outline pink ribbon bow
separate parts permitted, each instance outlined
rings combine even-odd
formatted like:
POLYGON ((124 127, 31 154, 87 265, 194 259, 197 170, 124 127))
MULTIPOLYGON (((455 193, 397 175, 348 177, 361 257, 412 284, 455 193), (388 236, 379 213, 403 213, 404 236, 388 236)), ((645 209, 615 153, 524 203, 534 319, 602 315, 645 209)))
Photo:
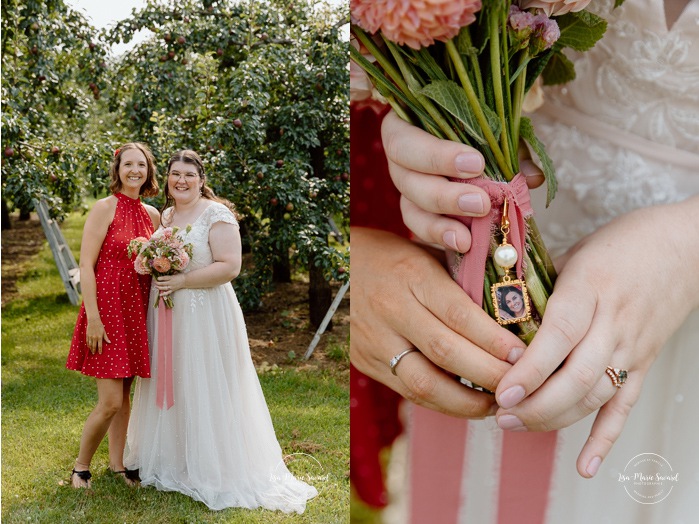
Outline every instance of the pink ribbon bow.
POLYGON ((526 219, 533 215, 528 188, 525 177, 520 172, 508 183, 498 182, 482 178, 459 180, 484 189, 490 197, 491 203, 491 209, 489 214, 483 217, 453 217, 470 226, 472 241, 470 250, 464 255, 456 276, 456 280, 476 304, 482 307, 483 301, 483 286, 486 262, 490 249, 492 233, 499 227, 502 216, 502 206, 506 197, 509 203, 508 216, 510 223, 510 230, 508 236, 508 242, 515 247, 519 256, 515 267, 518 278, 522 278, 523 274, 522 262, 525 249, 526 233, 526 219))

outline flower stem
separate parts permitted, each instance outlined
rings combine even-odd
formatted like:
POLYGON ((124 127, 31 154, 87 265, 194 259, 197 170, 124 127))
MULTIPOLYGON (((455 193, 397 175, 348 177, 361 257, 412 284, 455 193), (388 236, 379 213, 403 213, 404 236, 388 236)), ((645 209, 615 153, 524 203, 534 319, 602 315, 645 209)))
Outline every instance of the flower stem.
MULTIPOLYGON (((496 109, 501 125, 500 142, 503 154, 506 160, 511 158, 508 136, 508 129, 503 96, 503 88, 502 75, 504 74, 503 67, 500 62, 501 58, 498 17, 493 15, 489 19, 490 27, 490 57, 491 73, 496 109)), ((509 88, 509 83, 505 83, 509 88)))
POLYGON ((519 64, 518 69, 519 73, 516 79, 513 91, 512 130, 512 137, 516 144, 519 140, 519 133, 520 121, 524 97, 525 96, 526 74, 526 65, 529 60, 528 49, 526 48, 519 54, 519 64))
POLYGON ((507 180, 511 180, 514 176, 514 174, 505 160, 504 156, 492 131, 471 83, 460 56, 452 40, 446 42, 447 50, 455 66, 458 75, 475 116, 477 120, 500 169, 507 180))
POLYGON ((428 98, 420 93, 422 86, 404 59, 398 46, 386 39, 386 43, 404 78, 408 88, 411 93, 425 110, 434 120, 444 134, 452 141, 460 142, 459 136, 454 131, 441 113, 428 98))
POLYGON ((375 43, 365 32, 358 28, 353 28, 355 34, 360 41, 377 61, 390 78, 403 92, 413 102, 417 105, 419 103, 412 94, 402 76, 400 72, 395 69, 392 64, 375 43))
MULTIPOLYGON (((469 51, 469 58, 473 75, 475 79, 478 98, 482 100, 485 96, 485 92, 477 56, 476 53, 469 51)), ((472 51, 473 47, 470 31, 468 26, 462 29, 463 34, 459 37, 464 39, 472 51)))

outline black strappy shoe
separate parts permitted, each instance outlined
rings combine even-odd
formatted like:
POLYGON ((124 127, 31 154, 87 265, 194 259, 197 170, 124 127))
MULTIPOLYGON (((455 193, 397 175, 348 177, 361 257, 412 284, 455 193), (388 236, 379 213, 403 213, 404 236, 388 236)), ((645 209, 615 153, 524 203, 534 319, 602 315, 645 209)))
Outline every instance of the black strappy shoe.
POLYGON ((90 480, 92 476, 89 470, 84 470, 78 471, 73 469, 71 473, 70 480, 71 486, 73 489, 77 489, 90 488, 90 480), (72 482, 73 475, 77 475, 80 479, 86 482, 86 486, 74 486, 72 482))
MULTIPOLYGON (((116 471, 109 468, 109 471, 113 474, 122 476, 126 480, 136 483, 140 483, 139 469, 132 470, 125 468, 124 470, 116 471)), ((133 487, 131 484, 126 483, 131 487, 133 487)))

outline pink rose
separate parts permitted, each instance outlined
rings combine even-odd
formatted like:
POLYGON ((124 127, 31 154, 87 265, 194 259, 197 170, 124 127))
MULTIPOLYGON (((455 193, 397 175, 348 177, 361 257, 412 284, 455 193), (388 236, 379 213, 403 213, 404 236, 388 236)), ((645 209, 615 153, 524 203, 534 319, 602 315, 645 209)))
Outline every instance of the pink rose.
POLYGON ((582 10, 589 4, 591 0, 519 0, 519 5, 521 9, 528 9, 532 8, 541 9, 549 17, 562 15, 571 12, 577 12, 582 10))
POLYGON ((351 14, 361 27, 372 34, 380 30, 386 38, 398 44, 405 45, 415 49, 433 44, 435 40, 446 41, 457 35, 461 28, 475 21, 475 13, 481 9, 481 0, 422 0, 418 2, 411 0, 350 0, 351 14))
POLYGON ((137 273, 144 275, 150 274, 151 272, 146 259, 143 255, 138 255, 134 262, 134 267, 137 273))
POLYGON ((173 261, 173 269, 180 271, 186 268, 189 262, 189 257, 187 253, 183 250, 176 255, 173 261))
POLYGON ((165 257, 157 257, 152 261, 152 265, 154 269, 160 273, 165 273, 170 270, 171 264, 169 260, 165 257))

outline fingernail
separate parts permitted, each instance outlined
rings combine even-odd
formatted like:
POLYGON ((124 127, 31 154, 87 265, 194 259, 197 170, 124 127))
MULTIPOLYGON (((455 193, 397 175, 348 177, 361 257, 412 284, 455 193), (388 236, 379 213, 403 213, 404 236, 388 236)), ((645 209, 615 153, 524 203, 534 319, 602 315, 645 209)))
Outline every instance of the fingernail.
POLYGON ((463 211, 469 213, 478 214, 482 214, 484 210, 484 206, 482 198, 480 194, 474 193, 468 193, 460 196, 458 200, 458 207, 463 211))
POLYGON ((523 387, 519 385, 517 385, 509 388, 499 395, 498 404, 503 408, 508 409, 513 407, 517 404, 523 399, 525 395, 525 391, 523 387))
POLYGON ((593 478, 596 474, 602 461, 601 457, 597 456, 594 456, 590 461, 587 466, 586 471, 589 476, 593 478))
POLYGON ((524 160, 520 162, 519 168, 520 172, 526 176, 542 176, 541 170, 537 167, 535 163, 529 160, 524 160))
POLYGON ((461 174, 480 174, 484 168, 484 161, 482 155, 474 152, 472 153, 462 153, 457 156, 454 163, 456 170, 461 174))
POLYGON ((508 354, 507 359, 506 359, 509 363, 514 364, 518 361, 523 354, 524 353, 524 349, 523 348, 515 347, 516 348, 512 348, 508 354))
POLYGON ((456 233, 453 231, 446 231, 443 235, 442 239, 445 245, 451 249, 455 251, 459 251, 456 242, 456 233))
POLYGON ((501 416, 497 418, 497 423, 500 428, 504 430, 519 430, 524 429, 523 424, 519 418, 514 415, 507 414, 501 416))

